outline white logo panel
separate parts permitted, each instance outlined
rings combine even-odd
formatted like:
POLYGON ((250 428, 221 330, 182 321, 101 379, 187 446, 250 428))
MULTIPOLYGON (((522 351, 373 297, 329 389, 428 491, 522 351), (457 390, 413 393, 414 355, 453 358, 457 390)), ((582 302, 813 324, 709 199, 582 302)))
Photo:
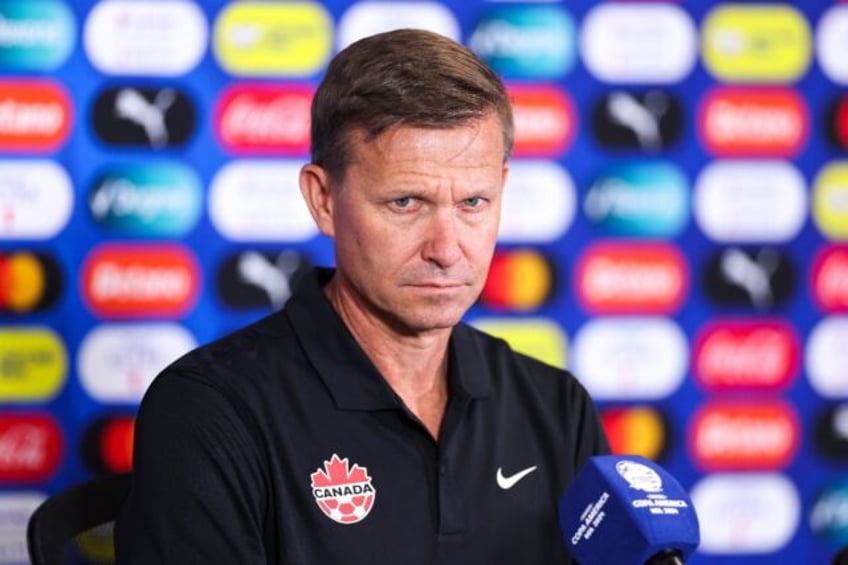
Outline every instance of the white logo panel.
POLYGON ((74 196, 70 177, 60 165, 51 161, 43 160, 0 160, 0 239, 49 239, 64 229, 72 213, 74 196))
POLYGON ((298 177, 302 163, 282 160, 244 160, 227 163, 217 174, 210 185, 209 212, 213 225, 225 237, 235 241, 305 241, 317 235, 318 231, 300 192, 298 177))
POLYGON ((707 166, 697 178, 693 202, 696 221, 707 236, 715 241, 726 243, 777 243, 790 240, 798 234, 807 216, 808 205, 804 178, 794 166, 784 161, 759 161, 729 160, 715 162, 707 166))
POLYGON ((633 4, 610 3, 598 6, 591 10, 584 20, 580 37, 581 51, 586 66, 598 79, 611 83, 673 83, 682 80, 690 73, 696 61, 698 51, 696 30, 689 16, 678 6, 655 3, 641 5, 633 4))
POLYGON ((806 368, 812 387, 821 395, 828 398, 848 398, 848 351, 848 316, 831 316, 820 321, 809 335, 805 354, 806 368))
POLYGON ((119 402, 138 403, 157 374, 173 361, 198 345, 190 332, 178 324, 162 323, 137 324, 110 324, 96 327, 86 336, 80 347, 78 357, 78 370, 82 386, 91 397, 101 402, 119 402))
POLYGON ((30 563, 29 556, 27 549, 26 536, 28 521, 33 512, 45 499, 45 495, 35 492, 22 492, 0 493, 0 563, 30 563))
POLYGON ((502 212, 498 241, 505 243, 539 243, 555 241, 565 233, 573 221, 576 205, 575 187, 571 178, 563 168, 553 161, 537 160, 518 160, 511 162, 508 179, 503 193, 502 212))
POLYGON ((816 33, 816 50, 819 64, 826 75, 833 81, 842 85, 848 85, 848 57, 844 54, 848 53, 848 6, 835 6, 826 11, 819 22, 816 33))
POLYGON ((701 541, 699 551, 706 554, 766 554, 776 552, 790 540, 798 526, 801 513, 800 497, 791 481, 782 475, 749 473, 741 474, 728 473, 709 475, 694 486, 691 495, 699 520, 701 541))
POLYGON ((668 397, 679 387, 685 377, 688 365, 688 347, 686 338, 682 331, 672 320, 658 317, 610 317, 594 318, 580 328, 575 337, 573 345, 573 372, 596 400, 628 400, 632 399, 653 400, 668 397))
POLYGON ((424 29, 435 32, 455 40, 460 41, 460 26, 453 14, 446 6, 433 2, 366 2, 357 2, 344 13, 338 25, 338 48, 342 49, 359 39, 379 33, 404 28, 424 29))
POLYGON ((86 20, 83 40, 86 53, 93 65, 104 74, 148 76, 177 76, 191 71, 200 61, 206 49, 208 41, 208 24, 200 7, 192 2, 181 0, 160 0, 153 2, 142 0, 106 0, 96 4, 86 20))

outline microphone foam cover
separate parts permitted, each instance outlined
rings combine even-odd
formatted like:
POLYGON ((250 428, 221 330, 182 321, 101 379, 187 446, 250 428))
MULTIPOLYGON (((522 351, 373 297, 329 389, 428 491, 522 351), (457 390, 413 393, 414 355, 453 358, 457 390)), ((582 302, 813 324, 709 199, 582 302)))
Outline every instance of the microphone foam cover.
POLYGON ((668 472, 652 461, 640 456, 630 455, 593 456, 585 464, 559 502, 560 527, 566 544, 573 558, 583 565, 603 564, 642 565, 658 552, 665 550, 677 550, 685 560, 696 548, 700 542, 698 519, 688 493, 668 472))

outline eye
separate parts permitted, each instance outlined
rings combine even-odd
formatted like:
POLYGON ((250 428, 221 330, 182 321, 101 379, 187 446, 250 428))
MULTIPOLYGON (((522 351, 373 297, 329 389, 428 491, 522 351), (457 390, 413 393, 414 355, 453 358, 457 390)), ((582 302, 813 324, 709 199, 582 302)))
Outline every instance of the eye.
POLYGON ((476 208, 482 206, 484 203, 484 198, 477 196, 473 197, 467 198, 463 200, 463 204, 467 207, 472 208, 476 208))
POLYGON ((410 208, 414 202, 412 197, 407 196, 403 197, 397 198, 392 201, 394 206, 401 208, 410 208))

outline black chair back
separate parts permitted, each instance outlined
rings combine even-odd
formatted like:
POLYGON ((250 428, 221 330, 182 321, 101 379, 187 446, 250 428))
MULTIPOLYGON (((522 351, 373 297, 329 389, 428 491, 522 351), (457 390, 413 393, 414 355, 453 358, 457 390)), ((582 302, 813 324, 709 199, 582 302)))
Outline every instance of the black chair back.
POLYGON ((66 543, 80 534, 98 526, 113 522, 129 489, 130 481, 130 472, 94 479, 51 495, 34 511, 28 522, 27 535, 27 545, 32 565, 59 565, 63 563, 66 543))

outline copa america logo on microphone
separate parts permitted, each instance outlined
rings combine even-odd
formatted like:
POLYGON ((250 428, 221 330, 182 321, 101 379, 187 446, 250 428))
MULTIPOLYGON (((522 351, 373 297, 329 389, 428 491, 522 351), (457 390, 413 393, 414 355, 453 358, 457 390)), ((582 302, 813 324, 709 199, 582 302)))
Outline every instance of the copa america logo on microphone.
POLYGON ((351 467, 347 458, 342 458, 334 453, 329 461, 324 461, 324 469, 318 468, 311 476, 311 482, 312 492, 317 504, 326 516, 338 523, 347 525, 357 523, 364 519, 371 512, 376 494, 376 490, 366 468, 355 464, 351 467))
POLYGON ((663 488, 662 478, 655 470, 641 463, 630 460, 623 460, 616 463, 616 470, 621 477, 628 483, 631 488, 650 493, 655 493, 662 492, 663 488))

